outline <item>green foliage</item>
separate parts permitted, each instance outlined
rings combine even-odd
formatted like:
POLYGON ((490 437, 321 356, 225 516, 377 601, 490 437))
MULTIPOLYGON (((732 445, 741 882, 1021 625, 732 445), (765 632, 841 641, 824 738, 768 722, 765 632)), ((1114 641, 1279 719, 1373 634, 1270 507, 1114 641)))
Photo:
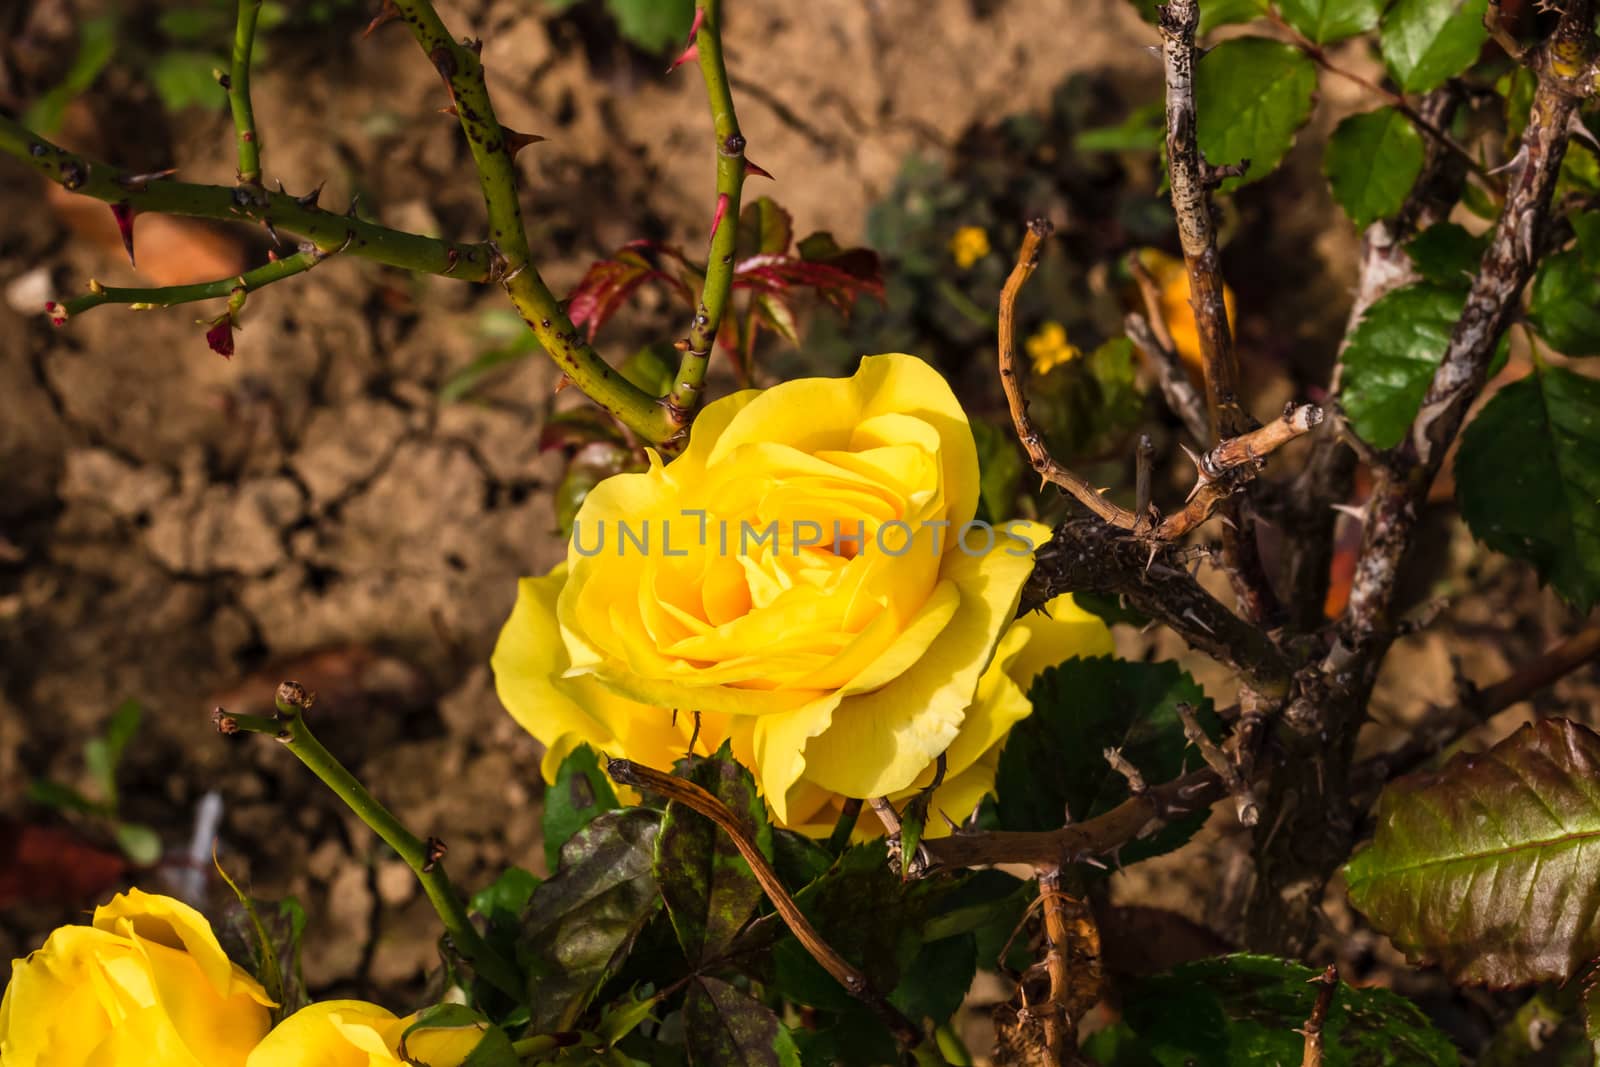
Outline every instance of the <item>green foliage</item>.
POLYGON ((1416 774, 1391 782, 1378 799, 1375 839, 1357 851, 1345 869, 1351 903, 1413 959, 1438 962, 1455 982, 1504 986, 1566 980, 1600 951, 1600 883, 1595 852, 1600 820, 1594 785, 1600 773, 1600 735, 1575 722, 1550 718, 1529 724, 1482 755, 1458 755, 1439 771, 1416 774))
POLYGON ((610 781, 601 768, 598 754, 586 744, 573 750, 560 765, 555 783, 546 790, 542 822, 542 832, 548 869, 554 871, 558 866, 562 849, 570 838, 600 815, 620 806, 610 781))
POLYGON ((1379 449, 1398 445, 1411 424, 1443 355, 1466 298, 1464 289, 1419 283, 1391 291, 1371 306, 1349 338, 1344 360, 1343 394, 1345 411, 1353 429, 1366 441, 1379 449))
POLYGON ((1495 394, 1464 432, 1456 464, 1458 498, 1462 514, 1475 536, 1491 548, 1533 564, 1542 579, 1582 613, 1600 599, 1600 383, 1562 368, 1539 364, 1532 375, 1509 385, 1495 394))
POLYGON ((567 840, 561 851, 559 870, 530 894, 519 944, 519 958, 530 970, 529 1002, 534 1030, 544 1034, 571 1029, 597 992, 625 960, 636 938, 661 905, 659 891, 652 873, 656 839, 661 827, 662 813, 650 809, 632 808, 602 813, 567 840))
POLYGON ((1591 271, 1600 270, 1600 211, 1585 211, 1572 214, 1569 218, 1577 237, 1576 245, 1584 263, 1591 271))
MULTIPOLYGON (((691 24, 694 7, 694 0, 605 0, 605 7, 617 24, 618 32, 623 38, 644 51, 661 52, 674 45, 682 48, 691 24)), ((558 12, 574 6, 580 0, 545 0, 545 7, 558 12)))
POLYGON ((1417 271, 1429 282, 1445 288, 1464 289, 1476 273, 1487 245, 1487 236, 1475 236, 1459 225, 1451 222, 1441 222, 1433 225, 1409 241, 1405 247, 1417 271))
POLYGON ((1280 7, 1282 17, 1303 35, 1318 44, 1326 44, 1372 30, 1377 26, 1384 6, 1384 0, 1282 0, 1280 7))
POLYGON ((1409 120, 1395 108, 1387 107, 1351 116, 1342 121, 1332 135, 1323 161, 1335 197, 1358 229, 1398 212, 1420 173, 1426 156, 1422 139, 1409 120))
MULTIPOLYGON (((656 847, 654 875, 685 956, 692 964, 710 961, 722 954, 749 920, 763 897, 761 888, 729 835, 720 830, 712 821, 675 802, 668 805, 656 847)), ((694 761, 685 777, 707 790, 731 809, 770 861, 772 854, 772 834, 764 805, 750 773, 735 761, 726 742, 712 758, 694 761)))
POLYGON ((153 59, 146 70, 151 82, 167 111, 179 111, 189 107, 207 107, 219 105, 225 97, 213 73, 229 65, 220 54, 185 50, 166 51, 153 59))
MULTIPOLYGON (((1034 375, 1027 387, 1031 414, 1056 455, 1096 457, 1121 450, 1143 417, 1143 394, 1139 387, 1134 346, 1125 336, 1106 341, 1091 352, 1056 366, 1043 375, 1034 375)), ((1023 469, 1018 455, 1019 479, 1023 469)))
POLYGON ((1420 93, 1437 87, 1448 79, 1465 71, 1476 59, 1487 37, 1484 21, 1487 0, 1397 0, 1383 16, 1380 31, 1382 53, 1391 75, 1404 93, 1420 93))
POLYGON ((1000 429, 986 420, 972 419, 971 425, 978 453, 979 468, 981 517, 992 523, 1002 523, 1014 516, 1016 498, 1025 466, 1014 432, 1000 429))
POLYGON ((771 1009, 749 994, 720 979, 700 975, 691 982, 683 1007, 684 1029, 690 1060, 697 1064, 735 1064, 753 1067, 799 1067, 801 1060, 792 1036, 771 1009))
POLYGON ((1309 118, 1317 85, 1316 65, 1293 46, 1259 37, 1245 37, 1228 40, 1209 51, 1197 65, 1195 76, 1195 100, 1198 144, 1207 161, 1219 165, 1250 161, 1249 171, 1241 178, 1227 178, 1220 187, 1224 192, 1269 176, 1293 144, 1296 132, 1309 118))
POLYGON ((72 100, 90 87, 112 59, 116 49, 118 19, 113 15, 103 15, 84 19, 78 23, 78 42, 76 55, 59 83, 32 103, 23 116, 25 124, 40 133, 51 136, 59 129, 65 108, 72 100))
POLYGON ((87 796, 68 784, 46 779, 36 779, 28 782, 27 797, 33 803, 62 812, 85 816, 103 825, 129 860, 137 866, 152 866, 162 858, 164 846, 159 834, 149 826, 124 820, 121 816, 118 770, 127 747, 137 735, 143 718, 142 704, 131 698, 122 703, 107 721, 101 732, 85 741, 82 752, 85 769, 98 798, 87 796))
MULTIPOLYGON (((1087 1049, 1101 1062, 1115 1067, 1270 1067, 1301 1062, 1305 1041, 1300 1033, 1316 1000, 1315 972, 1298 963, 1264 956, 1235 955, 1185 964, 1169 973, 1141 980, 1125 993, 1124 1024, 1096 1036, 1087 1049)), ((1455 1050, 1415 1005, 1386 989, 1356 989, 1341 985, 1335 992, 1323 1032, 1325 1067, 1454 1067, 1460 1062, 1455 1050)))
POLYGON ((1199 31, 1203 36, 1219 26, 1249 22, 1268 13, 1268 5, 1266 0, 1209 0, 1201 5, 1199 31))
MULTIPOLYGON (((1147 663, 1103 658, 1071 659, 1038 675, 1029 694, 1035 712, 1013 729, 1001 758, 996 783, 1000 824, 1006 830, 1042 831, 1060 828, 1067 820, 1082 821, 1104 813, 1129 798, 1127 783, 1103 758, 1104 749, 1116 748, 1152 782, 1165 781, 1183 772, 1187 743, 1176 707, 1182 702, 1192 705, 1209 733, 1220 727, 1201 688, 1173 662, 1147 663)), ((1203 824, 1207 811, 1176 820, 1152 836, 1126 845, 1119 858, 1125 865, 1181 846, 1203 824)))
POLYGON ((1557 351, 1570 356, 1587 356, 1600 354, 1600 275, 1580 247, 1550 256, 1540 264, 1532 285, 1528 316, 1529 324, 1557 351))
MULTIPOLYGON (((1158 152, 1162 149, 1165 127, 1164 106, 1157 102, 1133 110, 1123 122, 1114 126, 1107 126, 1084 130, 1075 137, 1075 146, 1082 151, 1124 152, 1158 152)), ((1254 0, 1245 0, 1245 6, 1255 8, 1254 0)))

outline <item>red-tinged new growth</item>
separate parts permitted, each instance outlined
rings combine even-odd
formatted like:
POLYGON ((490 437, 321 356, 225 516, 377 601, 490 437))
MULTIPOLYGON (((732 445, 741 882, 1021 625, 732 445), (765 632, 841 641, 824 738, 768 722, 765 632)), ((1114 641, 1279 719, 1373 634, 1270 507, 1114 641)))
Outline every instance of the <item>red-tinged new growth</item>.
POLYGON ((211 324, 205 335, 207 343, 211 350, 226 358, 230 358, 234 355, 233 322, 231 314, 225 313, 211 324))
POLYGON ((133 227, 136 211, 128 201, 122 201, 109 205, 112 213, 131 266, 136 266, 135 260, 133 227))
POLYGON ((706 17, 705 11, 703 7, 697 5, 685 48, 669 67, 667 73, 671 73, 683 65, 690 62, 697 62, 699 58, 697 39, 706 17))
POLYGON ((67 309, 64 304, 53 300, 45 302, 45 310, 51 321, 53 326, 59 327, 65 324, 69 316, 67 309))
POLYGON ((710 239, 714 239, 730 204, 730 198, 728 194, 724 193, 718 196, 710 232, 710 239))

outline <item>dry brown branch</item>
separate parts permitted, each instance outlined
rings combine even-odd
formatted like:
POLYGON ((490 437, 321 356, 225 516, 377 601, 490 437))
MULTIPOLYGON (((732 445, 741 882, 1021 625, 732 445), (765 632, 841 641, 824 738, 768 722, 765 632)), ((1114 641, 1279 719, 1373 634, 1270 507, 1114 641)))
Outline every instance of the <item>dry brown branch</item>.
POLYGON ((1075 1052, 1077 1041, 1076 1021, 1070 1010, 1070 976, 1068 958, 1068 944, 1070 936, 1065 908, 1066 900, 1061 890, 1061 872, 1059 866, 1040 869, 1038 876, 1040 898, 1047 946, 1045 962, 1050 982, 1050 996, 1044 1020, 1046 1050, 1052 1063, 1065 1063, 1070 1052, 1075 1052))
POLYGON ((870 983, 865 975, 836 952, 813 927, 786 890, 774 869, 731 811, 722 802, 698 785, 626 759, 616 759, 607 763, 607 772, 616 782, 650 791, 683 805, 714 822, 732 840, 783 921, 803 947, 846 990, 868 1007, 888 1027, 903 1048, 910 1049, 922 1044, 923 1034, 870 983))
POLYGON ((1177 352, 1161 308, 1159 286, 1135 254, 1127 258, 1128 266, 1138 285, 1145 308, 1144 314, 1131 313, 1125 317, 1125 328, 1130 338, 1147 356, 1156 369, 1158 385, 1169 408, 1180 420, 1197 445, 1203 446, 1211 439, 1205 400, 1194 386, 1177 352))
POLYGON ((1209 738, 1197 720, 1193 706, 1181 702, 1176 709, 1182 723, 1186 739, 1198 749, 1207 766, 1217 774, 1234 798, 1238 821, 1245 827, 1255 826, 1259 822, 1260 808, 1252 788, 1232 759, 1214 742, 1209 738))
POLYGON ((1339 981, 1336 967, 1330 963, 1321 975, 1311 981, 1318 985, 1318 990, 1311 1014, 1301 1032, 1304 1037, 1302 1067, 1322 1067, 1324 1039, 1323 1032, 1339 981))

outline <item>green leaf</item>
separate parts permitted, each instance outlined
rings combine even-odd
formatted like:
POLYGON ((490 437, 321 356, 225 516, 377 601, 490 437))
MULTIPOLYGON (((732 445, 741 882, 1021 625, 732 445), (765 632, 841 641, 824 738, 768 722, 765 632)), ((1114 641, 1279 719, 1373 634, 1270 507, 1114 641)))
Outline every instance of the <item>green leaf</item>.
POLYGON ((503 929, 517 925, 532 893, 540 883, 540 879, 529 871, 514 865, 505 869, 492 883, 473 894, 470 903, 471 910, 487 920, 491 928, 503 929))
POLYGON ((227 68, 230 64, 219 56, 208 53, 188 51, 173 51, 162 54, 151 63, 147 71, 153 85, 167 111, 178 111, 190 106, 217 107, 224 101, 225 95, 213 75, 214 70, 227 68))
POLYGON ((455 402, 469 395, 496 371, 503 367, 520 362, 530 357, 532 350, 525 347, 511 346, 486 351, 452 374, 439 388, 438 398, 441 403, 455 402))
POLYGON ((644 51, 661 52, 673 45, 682 46, 687 37, 693 16, 694 0, 607 0, 607 5, 618 26, 621 36, 644 51))
POLYGON ((1461 512, 1474 536, 1493 549, 1534 564, 1539 576, 1582 613, 1600 600, 1600 382, 1558 367, 1536 365, 1535 373, 1498 391, 1466 429, 1456 462, 1457 495, 1461 512))
POLYGON ((774 829, 772 836, 775 868, 786 887, 795 892, 824 875, 836 858, 823 844, 812 838, 787 829, 774 829))
POLYGON ((1350 335, 1345 355, 1342 402, 1351 425, 1362 438, 1377 448, 1390 448, 1401 441, 1413 421, 1445 351, 1465 301, 1466 290, 1419 283, 1392 291, 1373 304, 1350 335))
MULTIPOLYGON (((1105 748, 1115 747, 1152 782, 1165 781, 1183 772, 1187 743, 1176 707, 1181 702, 1196 707, 1201 723, 1214 735, 1218 728, 1209 700, 1189 675, 1172 662, 1147 663, 1101 657, 1086 659, 1074 658, 1040 673, 1029 692, 1034 714, 1014 727, 1001 757, 995 785, 1001 826, 1005 830, 1044 831, 1060 828, 1068 818, 1078 822, 1105 813, 1128 798, 1127 782, 1103 758, 1105 748)), ((1125 846, 1119 857, 1126 864, 1179 847, 1203 824, 1208 810, 1177 820, 1154 835, 1125 846)))
POLYGON ((1015 513, 1017 493, 1024 467, 1021 453, 1014 433, 1000 429, 985 420, 975 418, 970 422, 978 452, 980 498, 987 522, 999 523, 1009 520, 1015 513))
POLYGON ((1528 319, 1537 332, 1556 350, 1568 356, 1587 356, 1600 354, 1600 275, 1585 259, 1581 249, 1573 249, 1549 257, 1540 264, 1532 286, 1528 319))
POLYGON ((552 871, 557 869, 562 849, 569 839, 601 814, 621 807, 610 782, 601 767, 598 754, 586 744, 575 749, 563 760, 554 783, 545 792, 542 829, 547 867, 552 871))
POLYGON ((117 44, 118 19, 116 15, 104 15, 83 19, 78 26, 78 48, 71 65, 60 82, 37 99, 24 113, 24 125, 46 136, 56 133, 67 105, 91 86, 112 58, 117 44))
POLYGON ((759 254, 782 254, 787 252, 793 239, 793 227, 791 214, 769 197, 761 196, 740 211, 736 259, 741 260, 759 254))
POLYGON ((1377 26, 1385 0, 1280 0, 1280 10, 1285 20, 1306 37, 1319 44, 1326 44, 1369 31, 1377 26))
POLYGON ((632 993, 606 1006, 595 1030, 596 1035, 605 1046, 613 1046, 649 1019, 663 994, 645 997, 638 997, 632 993))
POLYGON ((1201 6, 1198 32, 1203 35, 1220 26, 1248 22, 1267 14, 1268 6, 1266 0, 1206 0, 1201 6))
POLYGON ((1487 0, 1398 0, 1383 17, 1380 32, 1381 49, 1389 71, 1404 93, 1420 93, 1436 88, 1448 79, 1463 72, 1475 62, 1488 34, 1483 22, 1487 0))
POLYGON ((1429 282, 1445 288, 1466 289, 1478 271, 1487 243, 1487 235, 1475 236, 1458 224, 1440 221, 1408 241, 1405 248, 1417 271, 1429 282))
POLYGON ((1245 37, 1228 40, 1209 51, 1199 62, 1195 74, 1195 98, 1198 146, 1208 162, 1219 165, 1251 161, 1248 171, 1243 178, 1227 178, 1220 187, 1223 192, 1269 176, 1293 144, 1295 133, 1309 118, 1317 85, 1317 70, 1311 60, 1289 45, 1259 37, 1245 37))
POLYGON ((1440 770, 1406 776, 1386 786, 1375 809, 1376 837, 1359 848, 1344 870, 1351 903, 1413 959, 1439 963, 1454 982, 1502 987, 1567 979, 1600 952, 1600 852, 1600 734, 1569 720, 1545 719, 1530 723, 1483 754, 1456 756, 1440 770))
POLYGON ((131 862, 138 866, 148 867, 158 863, 164 852, 164 847, 158 832, 146 825, 137 823, 118 823, 114 828, 114 836, 118 846, 131 862))
MULTIPOLYGON (((1127 992, 1123 1008, 1126 1023, 1138 1037, 1141 1050, 1123 1048, 1119 1039, 1115 1062, 1127 1065, 1150 1063, 1196 1067, 1270 1067, 1301 1062, 1305 1039, 1298 1032, 1310 1015, 1318 989, 1311 982, 1317 973, 1297 963, 1263 956, 1236 955, 1187 963, 1167 974, 1144 979, 1127 992)), ((1448 1039, 1432 1027, 1425 1014, 1406 999, 1381 988, 1359 989, 1342 984, 1336 989, 1323 1030, 1325 1067, 1353 1067, 1382 1064, 1386 1067, 1457 1067, 1460 1058, 1448 1039)))
MULTIPOLYGON (((674 801, 668 805, 656 847, 654 872, 681 948, 691 964, 703 963, 719 956, 749 920, 763 897, 762 889, 731 838, 710 820, 674 801)), ((695 761, 686 777, 718 798, 732 811, 770 861, 772 854, 772 840, 765 807, 750 773, 733 759, 730 743, 725 741, 715 756, 695 761)))
POLYGON ((115 812, 119 806, 116 773, 127 745, 137 735, 142 717, 142 708, 138 700, 128 699, 121 704, 108 721, 101 735, 85 743, 84 754, 86 768, 95 780, 109 810, 115 812))
POLYGON ((27 786, 27 797, 30 802, 58 811, 100 815, 105 813, 102 805, 89 799, 71 786, 49 779, 34 779, 27 786))
POLYGON ((603 813, 565 842, 558 872, 535 889, 530 897, 522 929, 519 957, 532 971, 529 993, 532 1030, 546 1034, 571 1029, 601 986, 623 962, 644 925, 656 912, 661 899, 652 872, 655 843, 661 824, 661 813, 650 809, 631 808, 603 813))
MULTIPOLYGON (((1164 106, 1159 102, 1135 109, 1120 125, 1100 127, 1084 130, 1075 135, 1074 145, 1081 152, 1157 152, 1162 148, 1165 127, 1164 106)), ((1241 6, 1258 7, 1255 0, 1242 0, 1241 6)))
POLYGON ((1358 229, 1398 213, 1422 169, 1425 153, 1422 139, 1409 120, 1395 108, 1387 107, 1345 118, 1331 136, 1324 159, 1324 168, 1335 197, 1358 229))
POLYGON ((631 383, 653 396, 665 396, 675 382, 677 363, 676 352, 671 344, 658 343, 644 346, 625 358, 618 369, 620 374, 631 383))
POLYGON ((972 933, 924 943, 905 975, 889 1000, 916 1024, 928 1019, 941 1023, 951 1018, 960 1007, 971 987, 978 966, 977 939, 972 933))
POLYGON ((691 1062, 698 1067, 799 1067, 800 1057, 792 1036, 769 1007, 729 983, 712 977, 700 976, 691 982, 683 1007, 685 1039, 691 1062))
POLYGON ((1568 218, 1577 236, 1577 247, 1586 266, 1591 270, 1600 270, 1600 211, 1587 211, 1573 214, 1568 218))

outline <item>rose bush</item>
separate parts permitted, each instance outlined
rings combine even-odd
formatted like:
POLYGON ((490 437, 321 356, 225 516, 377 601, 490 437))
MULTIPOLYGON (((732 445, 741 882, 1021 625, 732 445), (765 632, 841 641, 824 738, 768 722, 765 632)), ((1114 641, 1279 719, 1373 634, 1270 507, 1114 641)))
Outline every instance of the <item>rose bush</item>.
POLYGON ((483 1031, 474 1027, 419 1029, 405 1038, 405 1059, 400 1055, 400 1039, 418 1018, 414 1015, 402 1018, 377 1005, 359 1001, 342 1000, 310 1004, 279 1024, 250 1054, 245 1067, 400 1067, 408 1063, 440 1067, 458 1067, 479 1044, 483 1031))
POLYGON ((260 984, 228 959, 204 916, 178 900, 132 889, 96 910, 91 926, 65 926, 54 931, 41 949, 14 963, 11 980, 0 1003, 0 1063, 15 1067, 240 1067, 269 1029, 272 1003, 260 984))
MULTIPOLYGON (((867 356, 853 378, 797 380, 715 401, 697 418, 684 454, 664 465, 652 452, 649 471, 610 477, 591 492, 578 512, 566 562, 542 578, 526 579, 492 659, 501 700, 520 722, 550 747, 543 770, 549 780, 565 754, 581 743, 664 767, 686 751, 696 711, 701 718, 700 752, 729 738, 783 824, 807 826, 834 797, 895 796, 931 779, 935 759, 947 753, 947 782, 936 805, 959 817, 988 789, 996 745, 1027 708, 1022 676, 1007 668, 1044 627, 1034 620, 1018 626, 992 677, 985 674, 1015 610, 1042 528, 1022 523, 975 527, 979 473, 971 429, 949 386, 929 365, 909 355, 867 356)), ((1104 627, 1065 604, 1058 622, 1070 656, 1110 650, 1104 627)))

